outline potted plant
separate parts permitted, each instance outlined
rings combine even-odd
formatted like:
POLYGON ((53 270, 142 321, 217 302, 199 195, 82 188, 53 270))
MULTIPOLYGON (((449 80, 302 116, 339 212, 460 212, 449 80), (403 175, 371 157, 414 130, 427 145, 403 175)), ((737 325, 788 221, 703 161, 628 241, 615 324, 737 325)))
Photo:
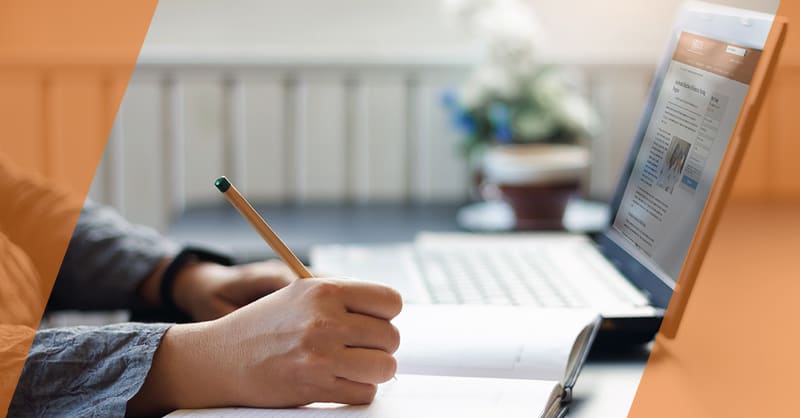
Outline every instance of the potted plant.
POLYGON ((588 169, 589 155, 584 142, 591 137, 597 126, 597 115, 580 91, 580 78, 577 73, 539 60, 542 35, 530 3, 522 0, 449 0, 447 5, 457 22, 483 43, 482 58, 467 81, 457 89, 444 94, 443 103, 463 136, 462 147, 470 166, 478 173, 486 189, 500 191, 500 195, 512 206, 516 220, 516 227, 522 229, 561 229, 561 221, 568 200, 579 188, 580 181, 588 169))

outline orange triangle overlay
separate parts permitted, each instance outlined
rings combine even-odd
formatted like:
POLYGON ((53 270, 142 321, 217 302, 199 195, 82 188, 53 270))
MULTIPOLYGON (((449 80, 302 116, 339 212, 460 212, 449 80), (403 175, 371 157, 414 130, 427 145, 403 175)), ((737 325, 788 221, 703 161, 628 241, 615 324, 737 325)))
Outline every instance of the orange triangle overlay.
MULTIPOLYGON (((788 179, 764 177, 764 172, 746 172, 737 177, 736 184, 757 184, 766 192, 758 194, 759 198, 733 201, 725 210, 701 269, 675 340, 658 335, 628 417, 685 417, 711 417, 798 416, 793 404, 800 367, 797 357, 800 335, 797 331, 797 296, 800 292, 800 263, 797 256, 800 245, 800 202, 791 195, 770 193, 788 179)), ((760 119, 769 125, 769 130, 777 139, 788 135, 796 139, 800 131, 795 118, 777 118, 786 89, 800 87, 800 34, 794 26, 800 19, 800 3, 784 0, 775 14, 788 18, 789 26, 780 61, 766 99, 766 107, 760 119)), ((800 158, 800 146, 789 149, 772 138, 757 134, 748 148, 768 146, 789 151, 780 153, 771 152, 780 161, 793 155, 795 176, 797 180, 796 158, 800 158)), ((745 153, 745 166, 750 158, 759 158, 763 155, 745 153)))
POLYGON ((0 154, 0 252, 0 415, 5 416, 20 373, 42 315, 65 251, 102 154, 112 125, 156 7, 157 0, 79 0, 67 2, 52 0, 5 0, 0 3, 0 154))

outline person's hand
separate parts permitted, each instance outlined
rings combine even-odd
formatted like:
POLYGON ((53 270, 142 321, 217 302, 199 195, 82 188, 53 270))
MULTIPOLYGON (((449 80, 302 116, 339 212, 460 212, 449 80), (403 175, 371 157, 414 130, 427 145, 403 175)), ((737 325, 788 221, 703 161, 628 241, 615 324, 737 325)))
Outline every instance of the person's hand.
POLYGON ((197 263, 188 265, 181 270, 176 278, 172 294, 178 308, 190 315, 193 320, 200 321, 215 319, 223 316, 262 297, 286 286, 297 278, 286 265, 274 260, 238 266, 224 266, 211 263, 197 263))
POLYGON ((376 385, 392 378, 396 370, 396 362, 393 354, 399 346, 399 332, 389 321, 401 311, 402 299, 396 291, 381 285, 342 279, 302 279, 215 321, 173 326, 165 335, 155 355, 152 367, 141 390, 128 404, 130 414, 163 412, 169 409, 232 406, 269 407, 292 407, 319 401, 358 404, 371 402, 376 392, 376 385))

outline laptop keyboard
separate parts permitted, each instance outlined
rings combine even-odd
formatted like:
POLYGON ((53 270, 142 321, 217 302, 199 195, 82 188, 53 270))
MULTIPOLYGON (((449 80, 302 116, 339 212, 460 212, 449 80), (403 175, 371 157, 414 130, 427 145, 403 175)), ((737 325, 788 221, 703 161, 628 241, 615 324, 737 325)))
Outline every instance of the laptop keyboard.
POLYGON ((570 248, 564 246, 529 248, 510 247, 506 248, 440 249, 427 249, 414 252, 424 285, 433 303, 450 304, 473 304, 518 305, 545 307, 589 307, 598 308, 623 305, 643 306, 648 304, 646 298, 611 268, 603 258, 592 249, 587 250, 583 245, 570 248))

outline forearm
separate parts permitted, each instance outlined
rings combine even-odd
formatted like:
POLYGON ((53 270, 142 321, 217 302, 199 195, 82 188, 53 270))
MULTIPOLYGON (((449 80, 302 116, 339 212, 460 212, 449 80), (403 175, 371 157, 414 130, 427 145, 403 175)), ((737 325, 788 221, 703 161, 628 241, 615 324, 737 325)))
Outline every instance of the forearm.
POLYGON ((142 282, 137 288, 136 293, 143 306, 154 308, 162 307, 163 304, 161 298, 160 287, 163 275, 171 259, 172 258, 162 258, 151 272, 142 282))
POLYGON ((97 309, 125 309, 137 305, 158 306, 159 300, 157 291, 160 275, 179 247, 150 228, 132 225, 111 209, 87 202, 76 226, 50 299, 50 308, 97 309))
POLYGON ((175 325, 166 332, 154 356, 150 370, 139 391, 128 403, 127 416, 147 416, 162 415, 170 411, 181 408, 197 408, 236 405, 235 401, 217 389, 236 384, 236 382, 225 383, 226 370, 215 370, 222 361, 217 361, 211 353, 223 351, 219 349, 223 342, 216 336, 211 322, 175 325))
POLYGON ((45 330, 39 331, 30 350, 9 411, 9 416, 45 416, 50 411, 56 411, 65 416, 124 416, 127 402, 139 391, 150 369, 154 354, 164 334, 170 328, 169 324, 120 324, 103 327, 79 327, 45 330))
MULTIPOLYGON (((193 305, 201 304, 208 304, 207 300, 196 300, 197 293, 210 293, 204 288, 216 281, 230 279, 235 273, 227 267, 210 262, 192 261, 182 266, 178 271, 171 285, 171 299, 178 309, 186 314, 191 314, 193 305)), ((137 290, 137 295, 144 306, 151 308, 163 308, 165 303, 161 293, 162 284, 167 268, 174 259, 170 257, 161 260, 150 274, 142 281, 137 290)), ((211 318, 194 318, 198 320, 209 319, 211 318)), ((195 306, 195 311, 199 308, 195 306)))

